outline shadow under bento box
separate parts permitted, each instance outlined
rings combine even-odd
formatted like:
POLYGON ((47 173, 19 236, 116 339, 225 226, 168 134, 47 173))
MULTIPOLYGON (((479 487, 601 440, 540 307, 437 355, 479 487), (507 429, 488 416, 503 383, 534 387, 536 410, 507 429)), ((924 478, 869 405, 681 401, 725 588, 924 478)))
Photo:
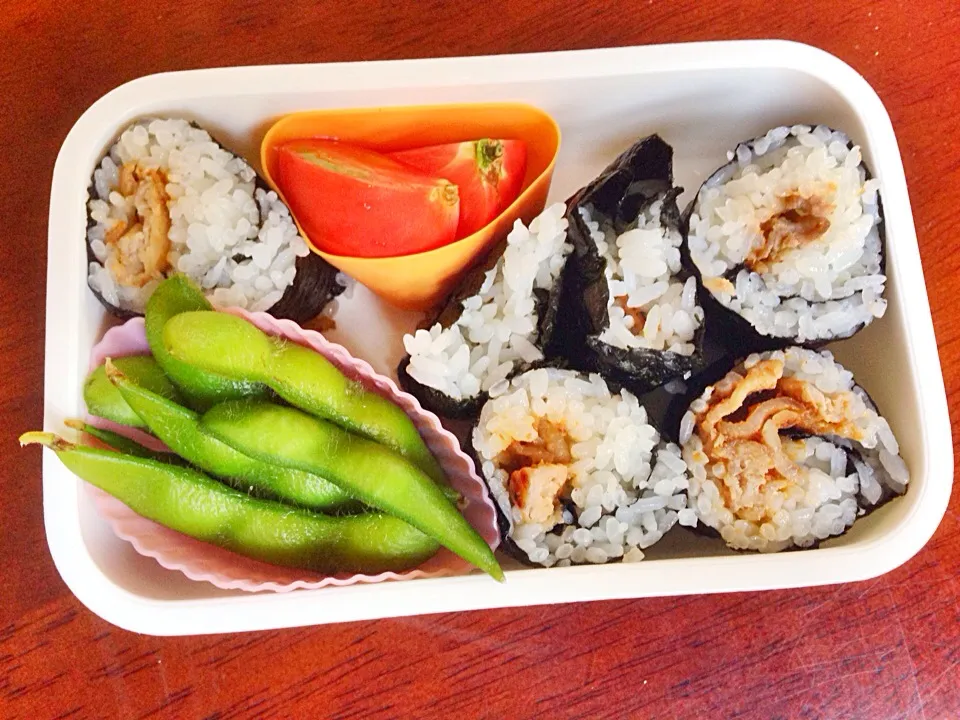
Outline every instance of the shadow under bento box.
MULTIPOLYGON (((889 117, 876 94, 855 71, 828 53, 806 46, 774 40, 611 49, 529 55, 337 64, 227 68, 154 75, 131 82, 105 95, 78 120, 63 144, 54 172, 49 224, 44 426, 59 431, 64 419, 84 414, 81 389, 92 348, 111 321, 86 285, 85 202, 91 170, 122 127, 134 118, 157 114, 200 120, 224 145, 256 164, 260 141, 273 119, 294 110, 507 100, 529 103, 553 115, 563 132, 550 198, 561 202, 640 136, 658 132, 674 147, 677 184, 685 187, 684 204, 710 171, 724 162, 726 149, 782 123, 817 122, 844 129, 863 149, 864 158, 880 182, 885 214, 889 308, 885 316, 853 339, 831 348, 876 400, 897 435, 912 478, 906 495, 857 522, 849 532, 813 550, 766 555, 733 553, 685 531, 671 533, 638 563, 542 569, 510 567, 503 585, 482 574, 276 593, 225 591, 165 569, 113 534, 82 485, 48 452, 43 463, 43 500, 48 543, 57 568, 70 589, 95 613, 121 627, 148 634, 171 635, 251 630, 447 611, 607 599, 796 587, 861 580, 890 571, 918 552, 934 531, 947 506, 952 482, 952 446, 945 394, 901 159, 889 117)), ((416 325, 419 315, 390 309, 362 288, 342 307, 338 331, 330 337, 390 375, 402 353, 401 335, 416 325), (361 334, 349 318, 364 316, 361 334)))

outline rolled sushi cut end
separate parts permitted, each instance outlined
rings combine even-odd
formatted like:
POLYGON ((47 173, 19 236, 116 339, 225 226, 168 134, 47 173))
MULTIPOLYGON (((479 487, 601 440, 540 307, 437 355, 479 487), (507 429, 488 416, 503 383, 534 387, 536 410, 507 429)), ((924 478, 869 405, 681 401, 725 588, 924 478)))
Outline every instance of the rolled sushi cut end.
POLYGON ((665 443, 635 396, 625 390, 614 392, 600 376, 550 368, 538 368, 519 375, 492 392, 472 433, 472 444, 481 472, 499 509, 505 548, 526 563, 545 567, 642 560, 645 550, 658 541, 678 520, 678 513, 686 508, 689 477, 678 446, 665 443))
POLYGON ((633 390, 643 393, 676 378, 688 376, 695 366, 704 314, 698 302, 696 279, 682 266, 680 220, 676 199, 682 190, 672 185, 672 148, 657 135, 638 140, 570 201, 571 237, 575 249, 565 272, 562 317, 566 346, 580 369, 612 371, 633 390))
POLYGON ((693 355, 696 349, 693 338, 703 321, 703 310, 697 303, 697 288, 695 277, 682 278, 680 254, 681 236, 676 227, 664 222, 662 215, 664 198, 657 200, 638 217, 635 226, 618 235, 609 224, 604 226, 592 221, 589 210, 584 208, 582 214, 599 253, 606 263, 604 272, 608 290, 606 327, 597 338, 599 342, 625 350, 643 349, 669 352, 685 356, 693 355))
POLYGON ((88 204, 88 285, 108 309, 121 316, 142 315, 151 292, 164 278, 179 271, 200 285, 212 303, 219 307, 238 306, 252 311, 273 310, 277 316, 303 321, 313 317, 345 287, 337 278, 337 270, 310 251, 283 202, 261 182, 250 165, 215 142, 208 132, 182 119, 158 119, 139 120, 125 129, 94 171, 88 204))
POLYGON ((766 135, 738 146, 729 156, 731 162, 715 172, 701 187, 690 209, 687 240, 689 253, 705 288, 722 307, 741 317, 746 324, 739 332, 756 334, 755 347, 789 344, 813 345, 850 336, 884 314, 886 308, 882 222, 878 180, 872 179, 862 161, 861 150, 843 133, 821 125, 772 128, 766 135))
POLYGON ((559 298, 559 281, 566 258, 572 248, 567 241, 567 223, 563 204, 555 204, 545 210, 526 227, 518 220, 509 234, 501 254, 492 256, 492 265, 467 279, 464 289, 456 293, 431 327, 404 336, 403 341, 408 357, 400 367, 400 382, 429 409, 451 418, 475 413, 491 389, 505 387, 508 378, 517 372, 544 360, 549 350, 559 298))
POLYGON ((680 511, 680 524, 695 526, 700 523, 718 532, 730 548, 766 552, 809 547, 846 531, 856 519, 893 497, 904 493, 910 478, 893 433, 865 391, 855 384, 852 374, 834 361, 831 354, 794 347, 750 356, 717 383, 708 387, 690 406, 679 427, 684 458, 692 474, 689 492, 690 509, 680 511))

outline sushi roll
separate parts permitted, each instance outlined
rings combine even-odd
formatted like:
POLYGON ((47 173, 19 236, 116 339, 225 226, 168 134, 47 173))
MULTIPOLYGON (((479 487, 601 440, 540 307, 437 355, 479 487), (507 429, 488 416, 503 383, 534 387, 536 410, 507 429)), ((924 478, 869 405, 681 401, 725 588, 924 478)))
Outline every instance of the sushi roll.
POLYGON ((886 308, 882 214, 877 180, 872 178, 862 161, 860 148, 841 132, 822 126, 777 127, 760 138, 740 144, 729 156, 730 160, 703 184, 688 211, 687 251, 711 299, 707 307, 711 322, 716 315, 719 335, 736 353, 795 344, 814 347, 832 340, 849 337, 883 314, 886 308))
POLYGON ((672 148, 655 134, 640 140, 619 157, 596 179, 569 201, 570 237, 574 250, 565 268, 562 307, 565 347, 576 364, 584 369, 611 372, 633 390, 641 394, 674 379, 688 376, 697 364, 704 312, 698 303, 696 279, 681 266, 680 214, 675 200, 683 190, 672 185, 672 148))
POLYGON ((686 463, 690 469, 689 508, 680 512, 679 523, 696 527, 698 523, 718 533, 730 548, 765 552, 810 547, 831 536, 841 535, 861 516, 891 498, 904 493, 910 478, 893 432, 865 391, 856 384, 851 373, 833 360, 830 352, 791 347, 747 357, 720 381, 708 387, 690 406, 680 425, 680 441, 686 463))
POLYGON ((505 246, 495 249, 484 266, 471 273, 429 326, 404 336, 403 341, 407 356, 397 370, 403 388, 416 396, 427 409, 450 418, 474 417, 491 389, 503 386, 512 374, 542 362, 551 354, 559 300, 561 272, 571 247, 567 240, 567 222, 563 204, 555 204, 544 211, 526 227, 518 219, 506 240, 505 246))
POLYGON ((87 242, 89 287, 108 310, 122 318, 142 314, 151 292, 165 277, 180 271, 201 286, 214 305, 266 311, 301 322, 314 318, 347 284, 346 278, 307 247, 284 203, 265 186, 248 163, 222 147, 204 130, 184 120, 155 118, 137 121, 123 131, 95 169, 89 192, 87 242))
POLYGON ((634 395, 625 390, 612 390, 600 375, 544 367, 522 373, 492 391, 471 434, 472 447, 481 473, 498 508, 505 548, 525 563, 544 567, 615 561, 636 561, 677 522, 678 514, 686 508, 687 470, 677 445, 665 443, 634 395))

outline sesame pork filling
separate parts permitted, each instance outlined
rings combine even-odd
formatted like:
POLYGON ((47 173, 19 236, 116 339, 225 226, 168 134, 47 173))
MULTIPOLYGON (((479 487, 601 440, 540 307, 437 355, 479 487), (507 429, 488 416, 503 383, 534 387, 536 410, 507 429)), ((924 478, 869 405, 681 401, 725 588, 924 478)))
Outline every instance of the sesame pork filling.
POLYGON ((690 492, 692 509, 680 515, 681 524, 695 525, 698 520, 718 532, 732 548, 768 551, 794 546, 804 547, 845 531, 859 515, 893 493, 902 492, 909 477, 890 429, 849 373, 833 362, 829 354, 790 348, 784 351, 752 356, 694 401, 681 426, 684 456, 694 475, 690 492))
POLYGON ((583 375, 572 371, 542 368, 517 375, 501 389, 493 389, 471 436, 481 472, 500 511, 507 548, 529 563, 545 566, 642 560, 646 550, 677 522, 677 512, 686 507, 687 472, 678 447, 664 442, 635 396, 625 391, 613 392, 600 375, 583 375))

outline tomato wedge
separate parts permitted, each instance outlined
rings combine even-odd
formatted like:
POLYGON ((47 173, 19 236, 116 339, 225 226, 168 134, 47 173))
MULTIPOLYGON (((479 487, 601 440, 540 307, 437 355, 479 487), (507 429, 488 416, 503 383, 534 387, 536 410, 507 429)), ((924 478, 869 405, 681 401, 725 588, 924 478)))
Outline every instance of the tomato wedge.
POLYGON ((426 175, 372 150, 332 140, 308 139, 288 142, 278 147, 277 182, 292 212, 310 239, 319 249, 334 254, 368 258, 398 256, 428 251, 452 242, 455 238, 459 219, 459 199, 457 186, 442 177, 426 175))
POLYGON ((510 205, 519 196, 526 169, 526 146, 522 140, 509 140, 481 139, 472 141, 433 146, 391 153, 391 158, 431 175, 442 177, 457 185, 460 193, 460 219, 456 234, 457 239, 468 236, 485 226, 510 205))

